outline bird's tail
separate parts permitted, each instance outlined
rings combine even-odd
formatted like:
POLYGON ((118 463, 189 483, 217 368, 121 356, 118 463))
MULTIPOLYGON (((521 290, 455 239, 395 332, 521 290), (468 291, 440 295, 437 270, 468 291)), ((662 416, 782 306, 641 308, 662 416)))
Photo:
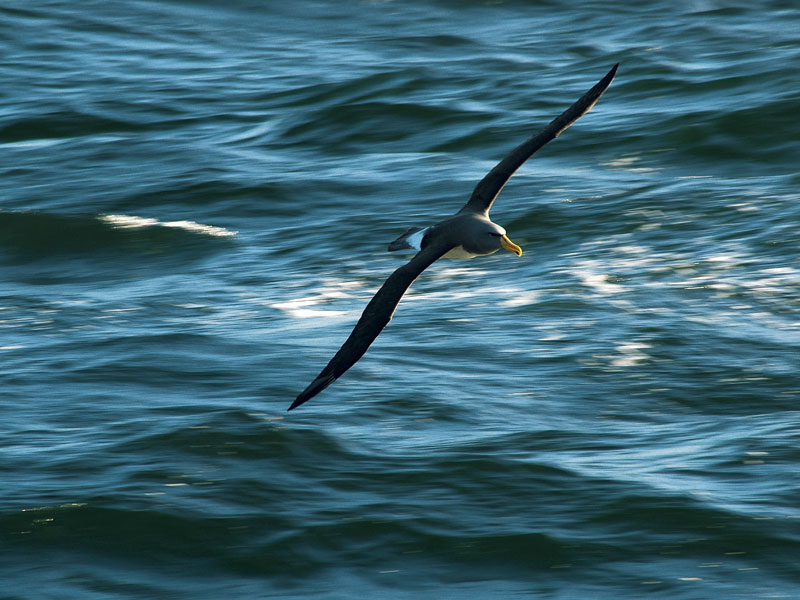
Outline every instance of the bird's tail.
POLYGON ((420 250, 421 235, 419 240, 413 238, 414 234, 418 234, 427 228, 419 227, 411 227, 399 237, 388 245, 388 251, 390 252, 402 250, 420 250))

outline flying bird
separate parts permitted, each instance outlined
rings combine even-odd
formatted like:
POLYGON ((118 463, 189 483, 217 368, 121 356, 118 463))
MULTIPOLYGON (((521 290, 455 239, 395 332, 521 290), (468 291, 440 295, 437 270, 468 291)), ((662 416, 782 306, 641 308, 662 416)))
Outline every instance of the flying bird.
POLYGON ((398 303, 411 284, 427 267, 440 258, 470 258, 493 253, 503 248, 521 257, 522 249, 508 238, 505 229, 489 220, 489 212, 497 196, 515 171, 539 149, 557 136, 592 108, 611 83, 617 71, 617 63, 600 81, 569 108, 553 120, 540 132, 532 136, 513 150, 477 184, 468 202, 455 215, 436 224, 425 228, 412 227, 387 247, 389 251, 412 249, 418 250, 411 260, 392 273, 367 305, 351 334, 320 374, 298 395, 288 410, 296 408, 324 390, 358 361, 391 319, 398 303))

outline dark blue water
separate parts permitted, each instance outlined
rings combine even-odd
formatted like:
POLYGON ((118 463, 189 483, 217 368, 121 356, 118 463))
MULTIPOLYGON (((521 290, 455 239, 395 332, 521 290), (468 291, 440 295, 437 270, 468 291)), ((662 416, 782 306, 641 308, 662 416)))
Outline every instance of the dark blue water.
POLYGON ((800 87, 800 12, 794 3, 653 2, 638 8, 602 2, 231 2, 5 2, 0 9, 0 576, 3 599, 251 598, 800 598, 800 251, 800 87), (519 170, 491 212, 526 253, 436 263, 414 284, 391 323, 360 363, 321 395, 290 414, 285 409, 335 353, 379 284, 404 260, 384 247, 410 225, 426 225, 461 208, 477 182, 505 153, 572 103, 618 61, 620 73, 596 108, 519 170))

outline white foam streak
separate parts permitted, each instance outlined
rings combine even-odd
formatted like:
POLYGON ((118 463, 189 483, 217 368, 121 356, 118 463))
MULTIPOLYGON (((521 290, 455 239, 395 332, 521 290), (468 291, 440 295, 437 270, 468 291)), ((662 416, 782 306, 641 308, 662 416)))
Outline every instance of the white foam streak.
POLYGON ((185 220, 164 222, 153 218, 146 218, 135 216, 112 214, 97 216, 100 220, 109 224, 113 227, 123 229, 130 229, 161 226, 180 229, 191 232, 216 237, 233 237, 237 233, 221 227, 207 225, 185 220))
POLYGON ((270 304, 270 306, 279 310, 294 318, 301 319, 334 319, 350 315, 355 310, 343 310, 314 308, 319 305, 328 303, 332 299, 350 299, 358 297, 352 291, 363 287, 360 283, 354 282, 329 280, 314 293, 308 296, 270 304))
POLYGON ((629 367, 638 365, 647 361, 651 357, 642 351, 652 346, 650 344, 631 342, 617 343, 617 349, 621 356, 616 358, 611 361, 612 365, 618 367, 629 367))

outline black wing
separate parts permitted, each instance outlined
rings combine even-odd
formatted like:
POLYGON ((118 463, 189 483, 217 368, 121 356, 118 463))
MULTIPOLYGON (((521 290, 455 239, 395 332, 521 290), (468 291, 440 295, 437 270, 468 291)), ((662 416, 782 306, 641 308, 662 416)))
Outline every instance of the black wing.
POLYGON ((297 397, 288 410, 294 409, 318 394, 344 373, 360 359, 391 319, 396 308, 403 295, 417 277, 429 266, 454 246, 446 244, 429 243, 406 264, 400 267, 392 273, 368 304, 347 340, 313 382, 297 397))
POLYGON ((539 149, 556 137, 579 118, 590 110, 609 86, 617 71, 618 63, 599 82, 569 108, 556 118, 540 132, 534 135, 517 147, 487 174, 477 185, 470 199, 460 212, 488 213, 495 199, 509 179, 518 168, 539 149))

